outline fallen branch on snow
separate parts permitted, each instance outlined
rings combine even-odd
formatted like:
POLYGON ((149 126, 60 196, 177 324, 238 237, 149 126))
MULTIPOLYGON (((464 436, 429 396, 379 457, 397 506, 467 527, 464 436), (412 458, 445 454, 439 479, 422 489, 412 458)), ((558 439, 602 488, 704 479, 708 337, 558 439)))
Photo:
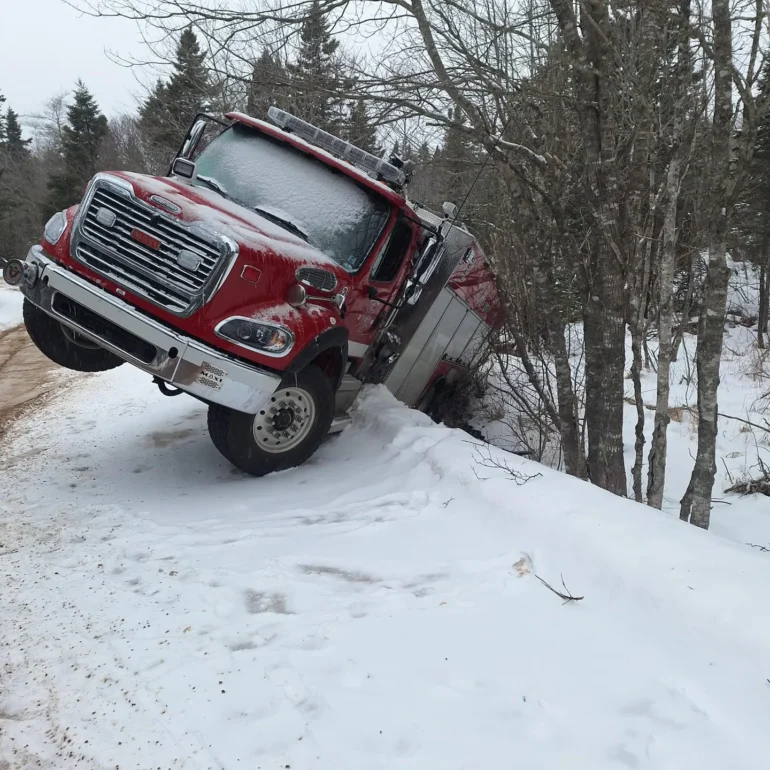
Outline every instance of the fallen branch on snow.
POLYGON ((770 497, 770 478, 764 477, 756 480, 751 479, 737 483, 725 490, 726 493, 737 493, 742 495, 757 494, 761 494, 770 497))
POLYGON ((584 596, 573 596, 566 586, 563 576, 560 576, 562 581, 562 585, 564 589, 564 593, 555 589, 546 581, 535 573, 536 578, 551 591, 564 600, 564 604, 571 602, 579 601, 584 599, 584 596))
MULTIPOLYGON (((534 479, 542 476, 540 472, 530 475, 526 474, 516 468, 507 460, 500 458, 494 457, 489 446, 485 444, 474 444, 474 454, 479 465, 485 468, 503 470, 513 482, 520 486, 534 479)), ((472 469, 474 474, 479 481, 487 481, 490 477, 481 477, 474 466, 472 469)))

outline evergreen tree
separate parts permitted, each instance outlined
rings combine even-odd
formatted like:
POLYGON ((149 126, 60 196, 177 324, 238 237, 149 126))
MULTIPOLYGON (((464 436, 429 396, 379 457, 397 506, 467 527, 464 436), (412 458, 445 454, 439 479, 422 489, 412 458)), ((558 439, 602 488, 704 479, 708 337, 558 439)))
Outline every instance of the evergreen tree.
POLYGON ((382 151, 378 144, 377 131, 368 114, 367 106, 364 101, 359 101, 354 103, 350 111, 347 128, 345 132, 348 141, 360 148, 377 156, 381 155, 382 151))
POLYGON ((331 36, 327 18, 318 0, 313 0, 308 16, 302 26, 300 36, 300 47, 297 60, 291 67, 293 89, 292 98, 292 111, 299 117, 331 133, 339 133, 344 123, 344 108, 337 94, 345 84, 341 65, 336 55, 340 42, 331 36))
POLYGON ((247 114, 262 120, 266 120, 269 107, 274 106, 290 108, 289 101, 288 75, 279 58, 265 49, 254 63, 247 98, 247 114))
MULTIPOLYGON (((758 342, 760 348, 765 347, 765 337, 770 319, 770 114, 765 113, 759 122, 753 156, 740 204, 736 208, 737 213, 735 226, 732 234, 733 246, 737 251, 742 251, 760 268, 759 287, 758 342)), ((770 62, 765 62, 758 84, 759 91, 763 92, 770 87, 770 62)))
POLYGON ((211 96, 211 88, 205 63, 205 52, 201 50, 197 37, 191 28, 187 28, 182 33, 178 42, 173 66, 174 70, 168 82, 158 81, 150 96, 140 108, 141 128, 160 160, 167 163, 178 149, 184 134, 196 113, 207 110, 211 96))
POLYGON ((51 176, 48 183, 47 213, 50 214, 76 203, 80 198, 87 181, 97 172, 99 152, 108 130, 107 119, 101 113, 95 100, 82 81, 78 81, 73 103, 67 108, 67 122, 62 131, 62 156, 63 168, 61 172, 51 176))
POLYGON ((27 157, 29 153, 28 145, 31 143, 31 139, 23 139, 21 126, 19 122, 17 113, 10 107, 6 114, 4 143, 6 151, 10 159, 21 159, 27 157))
MULTIPOLYGON (((0 144, 5 141, 6 131, 6 126, 5 117, 0 109, 0 144)), ((0 93, 0 107, 1 109, 6 100, 2 93, 0 93)))
POLYGON ((36 169, 30 152, 27 146, 31 140, 24 140, 16 112, 9 108, 5 114, 0 113, 0 256, 17 256, 24 253, 30 242, 30 233, 39 231, 38 210, 38 201, 34 196, 41 187, 36 187, 34 183, 36 169))

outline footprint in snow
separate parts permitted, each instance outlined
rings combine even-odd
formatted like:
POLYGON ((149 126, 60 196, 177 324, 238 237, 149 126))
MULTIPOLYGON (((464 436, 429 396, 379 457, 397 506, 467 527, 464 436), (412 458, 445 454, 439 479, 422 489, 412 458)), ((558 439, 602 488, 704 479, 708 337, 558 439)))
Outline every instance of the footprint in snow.
POLYGON ((248 614, 257 614, 270 613, 287 615, 292 614, 287 608, 285 595, 277 593, 270 594, 250 589, 245 590, 245 603, 248 614))

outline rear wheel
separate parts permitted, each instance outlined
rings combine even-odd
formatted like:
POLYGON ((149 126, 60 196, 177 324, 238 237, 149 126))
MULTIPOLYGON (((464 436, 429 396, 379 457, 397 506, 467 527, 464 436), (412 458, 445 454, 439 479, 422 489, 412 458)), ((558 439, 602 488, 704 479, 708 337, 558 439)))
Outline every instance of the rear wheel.
POLYGON ((301 465, 314 453, 328 432, 334 413, 334 395, 332 384, 323 372, 311 365, 296 375, 288 376, 263 409, 257 415, 250 415, 217 405, 210 405, 208 415, 209 432, 215 446, 232 464, 248 474, 259 476, 301 465))
POLYGON ((60 323, 25 298, 23 305, 23 318, 28 334, 39 350, 51 360, 64 367, 81 372, 100 372, 115 368, 123 363, 121 359, 60 323))

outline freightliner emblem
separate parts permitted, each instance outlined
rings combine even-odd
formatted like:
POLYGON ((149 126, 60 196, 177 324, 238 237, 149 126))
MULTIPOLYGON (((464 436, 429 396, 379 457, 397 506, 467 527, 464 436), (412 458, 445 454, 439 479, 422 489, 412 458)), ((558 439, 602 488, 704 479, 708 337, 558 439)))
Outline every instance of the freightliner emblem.
POLYGON ((159 207, 171 213, 178 214, 181 212, 181 208, 170 201, 157 195, 152 195, 149 200, 159 207))

